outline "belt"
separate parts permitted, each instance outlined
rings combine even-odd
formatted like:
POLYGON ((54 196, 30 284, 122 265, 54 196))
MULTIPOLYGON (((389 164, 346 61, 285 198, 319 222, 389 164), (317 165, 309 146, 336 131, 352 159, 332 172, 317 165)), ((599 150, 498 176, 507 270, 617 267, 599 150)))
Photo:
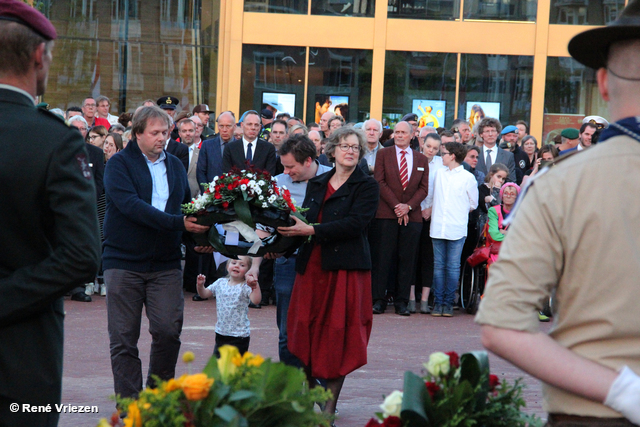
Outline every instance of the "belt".
POLYGON ((635 426, 631 422, 624 418, 607 418, 584 416, 561 414, 555 414, 553 413, 549 415, 547 427, 606 427, 631 427, 635 426))

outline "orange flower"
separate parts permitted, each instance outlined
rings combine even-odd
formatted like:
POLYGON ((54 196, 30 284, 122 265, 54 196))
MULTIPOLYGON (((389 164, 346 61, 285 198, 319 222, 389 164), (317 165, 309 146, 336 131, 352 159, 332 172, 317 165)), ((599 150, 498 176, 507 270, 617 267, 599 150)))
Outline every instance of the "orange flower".
POLYGON ((214 380, 209 378, 203 373, 200 373, 188 376, 182 381, 182 389, 187 399, 193 401, 201 400, 207 397, 214 380))
POLYGON ((142 427, 142 420, 141 413, 135 401, 128 406, 127 417, 124 418, 124 427, 142 427))
POLYGON ((179 377, 181 378, 175 379, 171 379, 164 384, 164 392, 169 393, 173 391, 178 390, 182 388, 182 384, 185 378, 186 378, 186 374, 179 377))

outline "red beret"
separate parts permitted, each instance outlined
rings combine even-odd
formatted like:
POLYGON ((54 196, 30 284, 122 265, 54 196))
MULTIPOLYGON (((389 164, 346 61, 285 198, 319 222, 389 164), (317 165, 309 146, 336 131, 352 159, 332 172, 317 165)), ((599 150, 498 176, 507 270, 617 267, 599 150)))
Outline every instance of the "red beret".
POLYGON ((0 20, 7 20, 16 22, 25 25, 40 35, 47 40, 52 40, 57 38, 57 34, 54 26, 43 14, 33 7, 19 0, 0 0, 0 20))

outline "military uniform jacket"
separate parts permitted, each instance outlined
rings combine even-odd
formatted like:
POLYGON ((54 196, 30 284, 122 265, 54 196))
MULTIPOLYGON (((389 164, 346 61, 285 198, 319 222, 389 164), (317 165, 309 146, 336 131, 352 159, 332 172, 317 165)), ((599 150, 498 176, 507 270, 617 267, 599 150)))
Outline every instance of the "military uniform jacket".
POLYGON ((63 294, 91 280, 99 269, 100 245, 94 184, 83 139, 77 130, 69 127, 58 117, 44 110, 36 109, 30 97, 4 86, 0 93, 0 395, 36 405, 59 402, 61 393, 63 350, 63 294))

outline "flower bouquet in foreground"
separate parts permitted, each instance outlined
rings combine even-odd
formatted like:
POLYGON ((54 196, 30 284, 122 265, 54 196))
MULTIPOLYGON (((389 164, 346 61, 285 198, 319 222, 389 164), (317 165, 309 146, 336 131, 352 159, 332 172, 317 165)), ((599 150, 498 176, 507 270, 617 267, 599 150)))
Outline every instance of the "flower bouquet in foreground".
POLYGON ((523 413, 520 409, 526 406, 522 396, 523 385, 520 378, 512 384, 500 382, 497 376, 490 375, 487 352, 475 352, 463 354, 460 358, 456 352, 445 353, 437 352, 430 355, 428 363, 424 364, 426 375, 421 377, 407 370, 404 377, 404 391, 395 391, 389 395, 381 406, 383 411, 370 420, 366 427, 443 427, 468 426, 488 427, 543 426, 542 421, 534 415, 523 413))
POLYGON ((197 223, 204 225, 222 224, 225 230, 238 233, 244 239, 237 244, 229 244, 214 225, 207 234, 193 236, 197 245, 211 245, 219 252, 227 256, 250 255, 260 256, 267 252, 285 252, 300 245, 305 240, 300 238, 286 238, 275 231, 276 227, 293 225, 295 221, 289 217, 293 215, 306 222, 301 213, 302 209, 294 204, 289 191, 286 187, 278 188, 276 181, 268 172, 248 166, 246 170, 232 168, 230 172, 214 178, 211 183, 203 183, 204 192, 182 207, 183 214, 197 217, 197 223), (255 231, 257 223, 275 230, 272 234, 261 239, 255 231))
MULTIPOLYGON (((244 426, 249 427, 304 426, 313 427, 330 425, 323 415, 314 411, 314 402, 326 401, 330 393, 319 387, 309 389, 303 371, 280 363, 275 363, 248 352, 241 357, 236 347, 224 346, 220 348, 221 358, 212 357, 202 372, 164 381, 157 381, 157 388, 143 390, 137 399, 116 398, 120 410, 127 414, 122 421, 116 412, 110 420, 102 419, 97 427, 193 427, 244 426)), ((187 363, 193 360, 193 353, 187 351, 183 358, 187 363)))

